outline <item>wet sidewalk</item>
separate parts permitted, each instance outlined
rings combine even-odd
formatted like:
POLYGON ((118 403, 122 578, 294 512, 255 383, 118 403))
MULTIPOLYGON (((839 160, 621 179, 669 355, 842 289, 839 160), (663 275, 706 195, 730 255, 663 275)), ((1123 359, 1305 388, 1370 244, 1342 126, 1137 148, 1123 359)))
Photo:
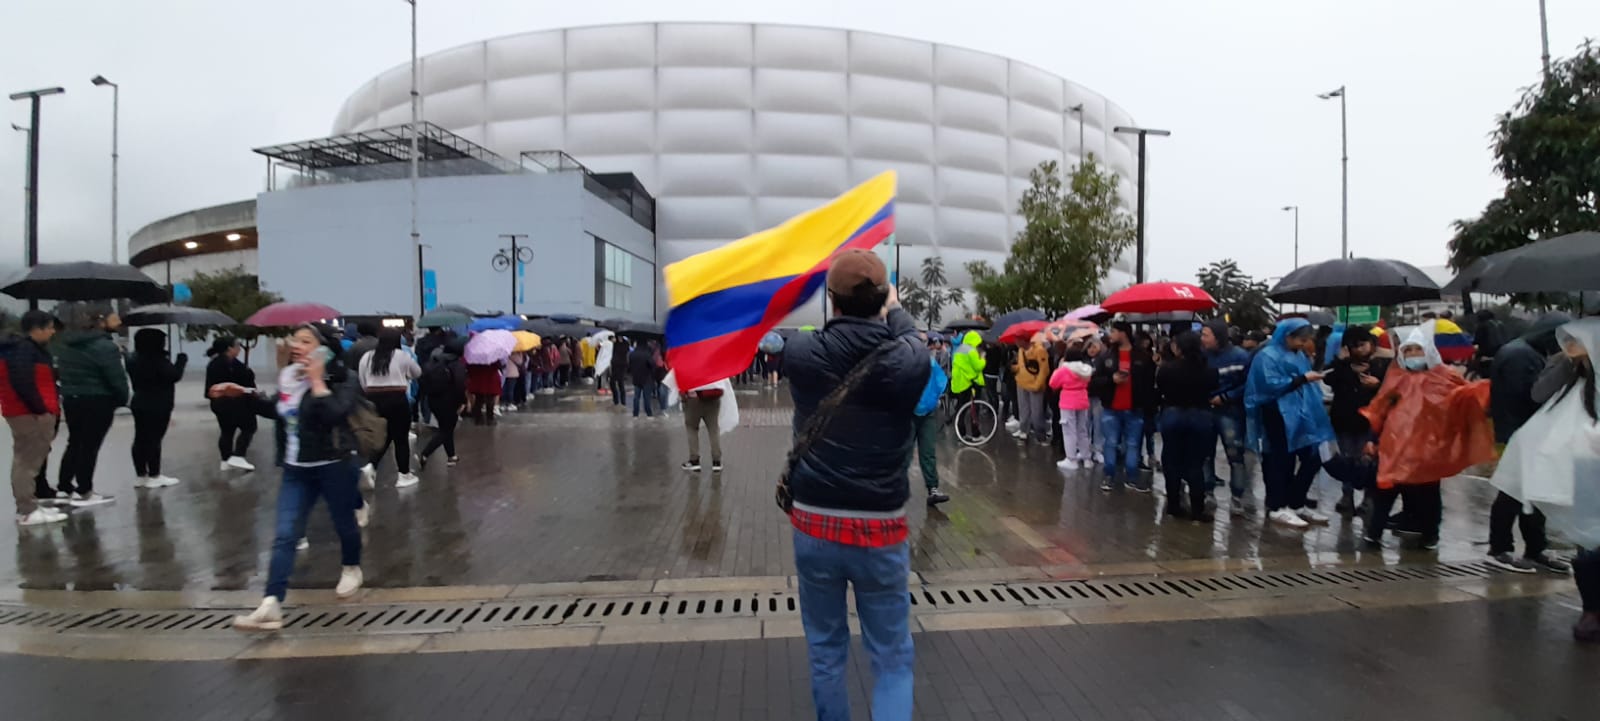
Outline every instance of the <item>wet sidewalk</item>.
MULTIPOLYGON (((393 458, 382 465, 371 526, 365 530, 364 565, 368 586, 380 588, 709 577, 793 575, 790 529, 771 501, 771 491, 790 441, 786 391, 740 391, 744 425, 725 439, 727 472, 688 474, 677 469, 686 454, 681 416, 634 419, 603 398, 580 392, 537 398, 530 410, 508 415, 496 427, 461 426, 459 467, 447 468, 437 455, 416 488, 395 490, 393 458)), ((958 448, 948 437, 940 449, 940 472, 954 500, 936 510, 926 510, 915 470, 911 510, 913 569, 929 580, 1079 577, 1107 570, 1126 573, 1242 568, 1481 559, 1491 493, 1481 481, 1458 479, 1446 483, 1446 523, 1439 551, 1359 550, 1359 521, 1297 532, 1264 525, 1260 516, 1240 519, 1221 514, 1215 527, 1161 517, 1161 494, 1101 493, 1093 471, 1058 472, 1049 449, 1000 438, 984 449, 958 448)), ((134 489, 128 453, 132 419, 120 415, 101 453, 96 488, 117 497, 114 505, 75 511, 65 525, 28 529, 0 523, 0 546, 13 545, 14 554, 0 554, 0 588, 99 590, 236 590, 261 588, 270 548, 277 481, 270 427, 263 427, 250 454, 258 472, 219 471, 213 419, 200 403, 182 403, 166 443, 166 473, 184 479, 179 486, 155 491, 134 489)), ((324 511, 313 515, 295 587, 332 587, 337 573, 337 543, 324 511)), ((0 463, 9 466, 10 442, 0 442, 0 463)))

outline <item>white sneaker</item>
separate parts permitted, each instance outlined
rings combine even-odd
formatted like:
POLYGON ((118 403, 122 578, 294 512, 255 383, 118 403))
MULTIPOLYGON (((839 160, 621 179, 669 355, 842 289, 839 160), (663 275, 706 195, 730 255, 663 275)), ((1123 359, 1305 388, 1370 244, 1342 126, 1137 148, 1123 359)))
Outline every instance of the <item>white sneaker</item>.
POLYGON ((245 616, 236 616, 233 620, 233 627, 238 630, 245 631, 275 631, 281 629, 283 625, 283 618, 280 602, 274 597, 269 596, 264 598, 256 610, 245 616))
POLYGON ((359 528, 364 528, 368 526, 370 521, 370 513, 371 505, 369 501, 361 507, 355 510, 354 515, 359 528))
POLYGON ((1304 520, 1293 509, 1282 508, 1269 513, 1269 519, 1274 523, 1294 528, 1306 528, 1309 524, 1304 520))
POLYGON ((297 551, 303 551, 309 549, 309 543, 308 538, 302 537, 298 542, 296 547, 297 551))
POLYGON ((1058 468, 1065 470, 1076 470, 1081 467, 1078 461, 1070 459, 1065 459, 1056 464, 1058 468))
POLYGON ((408 442, 415 445, 418 439, 418 434, 414 432, 410 432, 408 435, 408 442))
POLYGON ((88 507, 112 503, 114 502, 114 497, 101 494, 97 492, 91 492, 87 494, 76 493, 72 495, 71 505, 75 507, 88 507))
POLYGON ((412 473, 402 473, 397 476, 395 486, 397 488, 405 488, 417 485, 420 480, 418 476, 412 473))
POLYGON ((226 472, 235 469, 226 459, 220 462, 219 470, 226 472))
POLYGON ((1321 525, 1329 525, 1329 517, 1309 508, 1301 508, 1294 511, 1302 519, 1310 524, 1321 525))
POLYGON ((167 487, 179 484, 180 480, 163 474, 158 476, 151 480, 159 482, 162 487, 167 487))
POLYGON ((342 599, 351 597, 362 587, 363 575, 360 566, 344 566, 341 575, 335 590, 337 597, 342 599))
POLYGON ((176 485, 179 481, 173 478, 157 475, 159 476, 144 477, 135 483, 135 487, 149 489, 158 489, 172 485, 176 485))
POLYGON ((242 470, 249 471, 255 470, 255 466, 243 457, 237 456, 232 456, 225 461, 228 466, 242 470))
POLYGON ((17 524, 22 527, 36 526, 65 521, 68 517, 66 513, 40 506, 29 514, 17 516, 17 524))
POLYGON ((376 471, 374 466, 370 462, 362 467, 360 471, 361 475, 361 480, 364 487, 368 489, 374 489, 376 480, 376 471))

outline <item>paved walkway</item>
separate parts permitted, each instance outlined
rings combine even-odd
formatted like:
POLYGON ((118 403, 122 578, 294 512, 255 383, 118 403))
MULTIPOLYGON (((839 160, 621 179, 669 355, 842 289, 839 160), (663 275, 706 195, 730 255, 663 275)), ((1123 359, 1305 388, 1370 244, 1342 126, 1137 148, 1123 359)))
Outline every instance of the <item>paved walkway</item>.
MULTIPOLYGON (((1600 650, 1576 646, 1569 639, 1572 598, 1556 597, 1247 619, 931 633, 917 635, 916 709, 920 719, 994 719, 1174 721, 1338 720, 1376 718, 1476 721, 1593 719, 1600 650)), ((0 655, 0 692, 8 721, 103 717, 109 708, 123 721, 182 719, 208 720, 481 719, 668 720, 812 718, 804 643, 800 638, 719 642, 621 645, 519 651, 224 662, 102 662, 0 655)), ((852 656, 851 693, 857 718, 865 718, 868 678, 858 645, 852 656)))
MULTIPOLYGON (((363 561, 369 586, 381 588, 704 577, 793 575, 790 531, 771 503, 771 489, 789 443, 787 394, 764 390, 739 393, 745 425, 727 438, 726 474, 686 474, 676 468, 686 455, 680 417, 634 420, 597 396, 582 393, 538 398, 533 410, 507 416, 497 428, 462 427, 459 466, 429 465, 418 488, 396 491, 392 459, 383 465, 363 561)), ((1198 570, 1220 567, 1300 567, 1332 563, 1384 563, 1480 559, 1489 497, 1482 482, 1461 479, 1447 484, 1444 542, 1437 554, 1389 549, 1374 553, 1358 549, 1359 521, 1299 532, 1263 525, 1260 516, 1203 526, 1161 517, 1161 494, 1100 493, 1093 472, 1061 473, 1054 467, 1051 450, 1002 438, 983 449, 940 447, 941 473, 955 500, 935 511, 925 509, 917 488, 911 506, 913 568, 930 581, 1198 570)), ((269 429, 264 427, 250 456, 263 470, 254 473, 218 472, 213 419, 198 402, 184 401, 166 444, 167 472, 185 483, 158 491, 135 490, 127 454, 132 419, 120 415, 101 455, 97 487, 118 497, 116 504, 77 512, 62 526, 27 530, 0 523, 0 548, 15 547, 15 554, 0 554, 0 588, 226 591, 261 588, 269 551, 277 480, 269 429)), ((308 529, 312 546, 294 580, 298 587, 332 587, 337 573, 337 543, 325 515, 318 511, 308 529)), ((10 443, 0 441, 0 467, 8 467, 10 443)))

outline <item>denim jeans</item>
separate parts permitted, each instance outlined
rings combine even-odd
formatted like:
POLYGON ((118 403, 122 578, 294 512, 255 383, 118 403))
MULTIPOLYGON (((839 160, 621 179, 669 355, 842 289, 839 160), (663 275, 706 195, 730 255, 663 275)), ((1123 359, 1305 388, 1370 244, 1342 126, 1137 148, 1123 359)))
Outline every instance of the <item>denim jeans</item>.
MULTIPOLYGON (((1246 419, 1242 408, 1234 406, 1223 406, 1211 409, 1214 421, 1215 434, 1220 440, 1230 468, 1229 486, 1233 498, 1242 498, 1249 493, 1251 484, 1245 465, 1246 419)), ((1215 442, 1204 460, 1205 478, 1209 486, 1214 487, 1220 484, 1215 471, 1215 442)))
POLYGON ((925 416, 914 416, 914 423, 916 438, 916 455, 925 486, 930 491, 939 487, 936 448, 940 424, 936 411, 925 416))
POLYGON ((1179 506, 1184 483, 1188 484, 1189 497, 1196 510, 1203 510, 1203 498, 1208 494, 1211 486, 1205 482, 1202 467, 1206 457, 1214 447, 1216 434, 1212 414, 1208 409, 1171 407, 1162 412, 1159 422, 1163 443, 1162 455, 1163 475, 1166 481, 1168 508, 1179 506))
POLYGON ((357 466, 347 460, 313 467, 284 466, 277 506, 275 533, 265 594, 283 601, 286 595, 289 577, 294 567, 297 543, 304 536, 307 519, 319 496, 325 498, 333 524, 341 545, 341 566, 357 566, 361 562, 361 535, 353 512, 358 507, 357 466))
POLYGON ((1103 469, 1106 479, 1116 479, 1117 460, 1122 459, 1128 483, 1136 483, 1139 478, 1139 463, 1144 422, 1144 412, 1139 409, 1120 411, 1107 408, 1102 413, 1103 469))
POLYGON ((850 717, 846 674, 850 635, 847 610, 847 584, 854 587, 856 608, 875 680, 871 703, 871 718, 880 721, 907 721, 912 717, 914 649, 909 626, 910 601, 906 583, 909 571, 909 543, 879 548, 857 547, 818 539, 795 530, 793 538, 802 618, 811 667, 813 697, 819 721, 848 721, 850 717))
POLYGON ((635 385, 635 392, 633 402, 633 417, 639 417, 641 400, 643 403, 645 415, 653 417, 653 411, 652 406, 655 394, 653 387, 647 387, 635 385))

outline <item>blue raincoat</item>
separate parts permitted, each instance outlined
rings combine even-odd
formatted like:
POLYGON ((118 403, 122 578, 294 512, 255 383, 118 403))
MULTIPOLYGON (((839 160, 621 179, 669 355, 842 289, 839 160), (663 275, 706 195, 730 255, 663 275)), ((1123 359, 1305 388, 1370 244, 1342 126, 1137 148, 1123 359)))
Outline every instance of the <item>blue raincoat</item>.
POLYGON ((1268 343, 1260 349, 1251 365, 1245 388, 1249 446, 1257 451, 1292 452, 1332 440, 1334 433, 1317 385, 1295 382, 1311 369, 1310 360, 1305 354, 1289 350, 1286 339, 1295 331, 1310 325, 1304 318, 1290 318, 1279 323, 1268 343), (1262 408, 1270 403, 1276 403, 1285 425, 1285 436, 1290 447, 1285 449, 1270 448, 1262 420, 1262 408))

